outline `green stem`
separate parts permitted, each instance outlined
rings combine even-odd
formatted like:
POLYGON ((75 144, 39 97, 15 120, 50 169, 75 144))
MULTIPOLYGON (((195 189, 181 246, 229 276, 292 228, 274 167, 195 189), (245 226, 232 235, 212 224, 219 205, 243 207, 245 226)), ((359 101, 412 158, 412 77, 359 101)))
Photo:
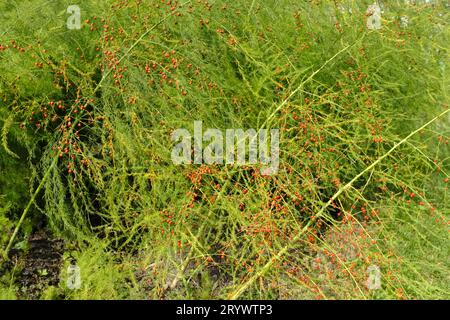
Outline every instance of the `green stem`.
POLYGON ((39 185, 35 191, 23 212, 19 221, 16 226, 7 246, 3 254, 3 258, 7 260, 9 259, 8 254, 18 232, 31 206, 34 202, 36 197, 39 193, 48 177, 50 174, 51 170, 56 163, 59 157, 55 157, 51 165, 47 171, 46 172, 39 185))
POLYGON ((322 216, 327 207, 331 205, 336 198, 353 185, 353 183, 392 153, 397 148, 408 140, 414 135, 428 126, 439 118, 450 112, 449 108, 414 131, 397 143, 387 152, 358 174, 344 186, 339 189, 319 211, 302 229, 292 240, 289 244, 284 247, 263 266, 260 271, 253 275, 234 292, 229 295, 229 299, 232 300, 238 299, 243 292, 245 292, 248 287, 269 270, 276 261, 280 260, 283 255, 289 250, 291 244, 296 243, 309 228, 315 219, 322 216))
MULTIPOLYGON (((59 157, 59 153, 56 153, 51 164, 45 173, 42 179, 27 205, 24 210, 19 221, 16 226, 7 246, 3 254, 4 261, 9 259, 8 255, 9 251, 26 216, 28 212, 35 200, 35 199, 39 193, 48 177, 50 176, 51 171, 58 161, 59 157)), ((80 121, 77 117, 73 123, 73 124, 68 133, 70 135, 78 122, 80 121)), ((71 116, 71 111, 68 115, 71 116)))

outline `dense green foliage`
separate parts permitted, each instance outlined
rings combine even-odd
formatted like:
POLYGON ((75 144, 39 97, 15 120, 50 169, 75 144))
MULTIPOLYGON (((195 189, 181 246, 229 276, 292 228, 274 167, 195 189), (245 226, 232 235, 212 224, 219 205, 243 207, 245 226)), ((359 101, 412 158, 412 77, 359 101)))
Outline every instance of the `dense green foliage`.
MULTIPOLYGON (((444 0, 425 5, 419 1, 384 1, 381 29, 368 30, 366 9, 373 1, 303 1, 281 0, 247 1, 84 1, 80 4, 82 21, 81 30, 66 29, 68 1, 4 1, 0 5, 0 122, 2 147, 0 154, 0 247, 4 252, 25 209, 25 215, 12 249, 26 251, 27 237, 41 229, 49 229, 54 237, 65 239, 66 247, 59 285, 46 288, 40 297, 53 299, 168 298, 301 298, 447 298, 450 291, 448 221, 450 210, 448 183, 450 170, 448 74, 449 8, 444 0), (260 175, 258 165, 174 165, 171 160, 173 129, 184 128, 193 131, 193 120, 202 120, 205 128, 280 128, 280 168, 277 176, 260 175), (72 291, 65 286, 65 272, 72 256, 82 271, 82 288, 72 291), (372 265, 380 266, 383 286, 378 291, 366 288, 367 268, 372 265)), ((15 279, 23 266, 19 263, 0 266, 0 297, 11 298, 21 295, 15 279)))

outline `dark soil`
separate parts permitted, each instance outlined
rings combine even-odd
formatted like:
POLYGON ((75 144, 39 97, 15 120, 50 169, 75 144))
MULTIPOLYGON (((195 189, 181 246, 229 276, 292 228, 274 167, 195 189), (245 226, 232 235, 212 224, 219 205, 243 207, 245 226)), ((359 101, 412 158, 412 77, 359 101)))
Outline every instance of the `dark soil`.
POLYGON ((29 241, 29 248, 23 260, 23 268, 17 280, 17 285, 19 288, 19 296, 24 299, 38 299, 44 289, 48 286, 57 286, 59 282, 59 276, 62 263, 62 255, 64 251, 64 241, 57 239, 49 239, 47 234, 44 231, 30 236, 29 241))

